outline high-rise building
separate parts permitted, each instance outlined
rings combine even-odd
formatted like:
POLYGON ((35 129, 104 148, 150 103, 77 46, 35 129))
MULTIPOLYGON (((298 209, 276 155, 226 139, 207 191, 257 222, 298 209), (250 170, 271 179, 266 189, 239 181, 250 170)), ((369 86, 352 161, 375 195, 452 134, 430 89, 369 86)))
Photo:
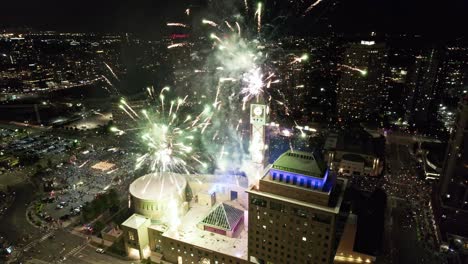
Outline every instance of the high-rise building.
POLYGON ((384 85, 385 81, 384 75, 387 63, 387 51, 384 43, 376 43, 373 41, 361 41, 361 43, 351 44, 346 50, 342 64, 339 66, 342 72, 342 76, 338 83, 337 103, 338 117, 343 121, 356 121, 367 120, 375 116, 381 108, 382 102, 386 101, 388 95, 388 91, 384 85))
POLYGON ((452 46, 446 48, 443 54, 443 62, 441 63, 438 81, 440 89, 442 93, 441 96, 445 103, 450 105, 451 101, 458 101, 458 98, 466 93, 468 81, 468 48, 464 47, 456 46, 452 46))
POLYGON ((459 104, 459 112, 455 122, 455 127, 449 139, 446 156, 442 170, 440 184, 434 204, 435 205, 436 217, 441 236, 441 240, 444 242, 458 241, 468 254, 468 158, 468 97, 464 97, 459 104))
POLYGON ((415 57, 415 61, 413 67, 408 76, 408 94, 405 96, 406 100, 406 119, 409 124, 418 126, 422 125, 426 125, 431 118, 435 118, 436 113, 435 100, 437 96, 436 80, 438 69, 438 52, 434 49, 430 49, 422 52, 415 57))
POLYGON ((442 173, 442 177, 440 189, 442 200, 445 205, 464 210, 468 210, 468 130, 468 97, 465 97, 460 103, 458 116, 456 120, 454 132, 451 136, 449 141, 442 173))
POLYGON ((335 249, 335 228, 347 181, 343 179, 337 179, 320 159, 317 155, 306 152, 294 151, 288 151, 279 157, 264 176, 260 179, 258 184, 251 187, 248 191, 249 208, 248 257, 249 261, 255 263, 330 263, 335 249))

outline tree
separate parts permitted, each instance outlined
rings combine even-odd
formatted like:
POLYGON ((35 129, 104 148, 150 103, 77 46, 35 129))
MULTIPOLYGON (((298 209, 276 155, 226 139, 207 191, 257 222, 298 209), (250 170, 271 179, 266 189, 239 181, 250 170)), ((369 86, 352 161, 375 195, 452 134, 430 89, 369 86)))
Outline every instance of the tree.
POLYGON ((117 191, 114 189, 110 189, 107 194, 107 198, 108 204, 110 207, 115 206, 119 204, 119 199, 117 191))
POLYGON ((93 228, 93 232, 96 234, 100 233, 103 228, 104 230, 105 224, 101 221, 97 221, 96 223, 95 221, 93 228))
POLYGON ((36 167, 36 171, 39 172, 43 170, 43 166, 41 164, 37 164, 36 167))

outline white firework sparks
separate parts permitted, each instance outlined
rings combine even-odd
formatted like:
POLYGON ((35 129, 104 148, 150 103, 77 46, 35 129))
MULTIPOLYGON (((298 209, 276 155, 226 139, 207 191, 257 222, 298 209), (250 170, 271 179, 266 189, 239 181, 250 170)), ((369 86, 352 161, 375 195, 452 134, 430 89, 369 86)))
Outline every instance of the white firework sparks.
MULTIPOLYGON (((137 158, 136 167, 137 169, 146 164, 154 175, 160 176, 167 172, 178 173, 189 173, 197 163, 205 168, 207 164, 201 161, 200 155, 195 150, 194 141, 205 128, 209 125, 212 114, 210 108, 207 108, 194 118, 188 115, 180 119, 180 113, 181 109, 186 107, 187 101, 187 97, 174 99, 166 106, 164 92, 169 91, 169 87, 164 87, 158 97, 159 108, 154 111, 144 110, 139 114, 122 98, 120 108, 133 120, 142 125, 139 129, 141 132, 141 138, 142 142, 148 151, 137 158)), ((122 130, 114 127, 110 130, 121 135, 126 132, 122 130)), ((152 89, 147 90, 153 93, 152 89)), ((153 97, 150 92, 151 99, 153 97)))
POLYGON ((307 54, 304 54, 300 57, 295 56, 293 60, 290 64, 300 63, 304 61, 308 60, 308 58, 309 58, 307 54))
POLYGON ((202 22, 203 24, 207 24, 214 27, 218 27, 218 24, 213 21, 205 19, 203 19, 202 22))
POLYGON ((182 43, 175 43, 168 46, 167 48, 170 49, 178 47, 183 47, 188 45, 188 43, 184 43, 186 42, 182 43))
POLYGON ((118 80, 119 82, 120 80, 111 67, 105 62, 104 63, 105 65, 109 71, 110 71, 114 78, 118 80))
POLYGON ((309 12, 321 2, 322 2, 322 0, 318 0, 313 3, 305 10, 304 15, 308 13, 309 12))
POLYGON ((257 32, 259 33, 261 32, 262 20, 261 21, 262 17, 262 4, 260 1, 257 6, 257 9, 254 15, 257 19, 257 32))
POLYGON ((362 76, 366 76, 368 72, 367 71, 366 69, 360 69, 356 67, 353 67, 348 65, 342 64, 338 64, 339 67, 341 67, 354 71, 359 72, 362 76))
POLYGON ((188 25, 181 23, 167 23, 166 25, 170 27, 179 27, 188 28, 188 25))

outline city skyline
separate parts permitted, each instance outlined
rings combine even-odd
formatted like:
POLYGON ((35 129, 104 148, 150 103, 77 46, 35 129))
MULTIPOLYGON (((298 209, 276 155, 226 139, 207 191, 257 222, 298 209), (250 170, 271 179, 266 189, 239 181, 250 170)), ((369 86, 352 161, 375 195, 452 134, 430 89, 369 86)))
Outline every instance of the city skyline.
POLYGON ((468 36, 465 24, 467 2, 379 1, 318 0, 314 1, 253 0, 141 1, 88 1, 65 3, 54 0, 38 3, 7 2, 0 18, 0 70, 0 263, 69 263, 286 264, 405 263, 438 264, 465 264, 468 260, 468 189, 466 129, 468 125, 468 36))
MULTIPOLYGON (((352 3, 334 0, 335 1, 324 1, 317 6, 318 10, 309 14, 295 18, 289 16, 303 12, 313 1, 294 5, 267 1, 273 17, 286 17, 284 28, 295 28, 291 33, 303 35, 318 33, 323 34, 329 33, 328 25, 332 25, 334 31, 346 33, 379 32, 398 34, 419 34, 435 40, 464 38, 468 35, 468 31, 464 26, 467 22, 464 12, 468 7, 466 2, 460 1, 447 2, 418 0, 409 2, 401 0, 395 1, 388 0, 379 2, 363 0, 352 3), (296 28, 304 24, 309 26, 296 28)), ((41 3, 32 0, 29 4, 9 1, 4 6, 5 11, 0 16, 3 22, 3 27, 31 27, 38 30, 50 30, 78 32, 123 32, 136 33, 143 37, 150 38, 161 38, 161 30, 168 19, 178 19, 188 6, 192 6, 205 8, 214 4, 207 0, 199 0, 190 2, 180 1, 173 1, 169 4, 159 1, 144 0, 137 3, 124 1, 92 1, 65 3, 61 1, 48 0, 41 3)))

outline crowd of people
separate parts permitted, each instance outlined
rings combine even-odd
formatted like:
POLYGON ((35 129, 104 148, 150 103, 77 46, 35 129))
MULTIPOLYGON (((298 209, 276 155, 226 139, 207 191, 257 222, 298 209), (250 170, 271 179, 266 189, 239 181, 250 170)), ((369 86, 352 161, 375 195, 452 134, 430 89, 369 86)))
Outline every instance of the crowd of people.
POLYGON ((115 188, 125 192, 128 187, 128 183, 133 177, 135 155, 130 153, 126 153, 115 148, 108 149, 106 148, 90 148, 70 157, 69 162, 62 164, 50 174, 43 178, 44 183, 48 186, 48 195, 43 198, 53 202, 45 203, 44 209, 49 215, 56 219, 69 214, 79 214, 81 208, 85 203, 90 202, 98 195, 111 188, 115 188), (104 162, 110 166, 107 168, 92 167, 100 162, 104 162))
POLYGON ((416 160, 411 160, 410 164, 390 170, 390 166, 382 177, 373 177, 351 176, 351 183, 359 189, 366 191, 371 192, 377 187, 382 188, 386 192, 388 196, 403 200, 407 204, 410 211, 407 215, 407 226, 416 228, 418 238, 422 245, 431 250, 437 250, 437 240, 432 209, 430 205, 432 190, 432 183, 418 178, 415 167, 416 160))

